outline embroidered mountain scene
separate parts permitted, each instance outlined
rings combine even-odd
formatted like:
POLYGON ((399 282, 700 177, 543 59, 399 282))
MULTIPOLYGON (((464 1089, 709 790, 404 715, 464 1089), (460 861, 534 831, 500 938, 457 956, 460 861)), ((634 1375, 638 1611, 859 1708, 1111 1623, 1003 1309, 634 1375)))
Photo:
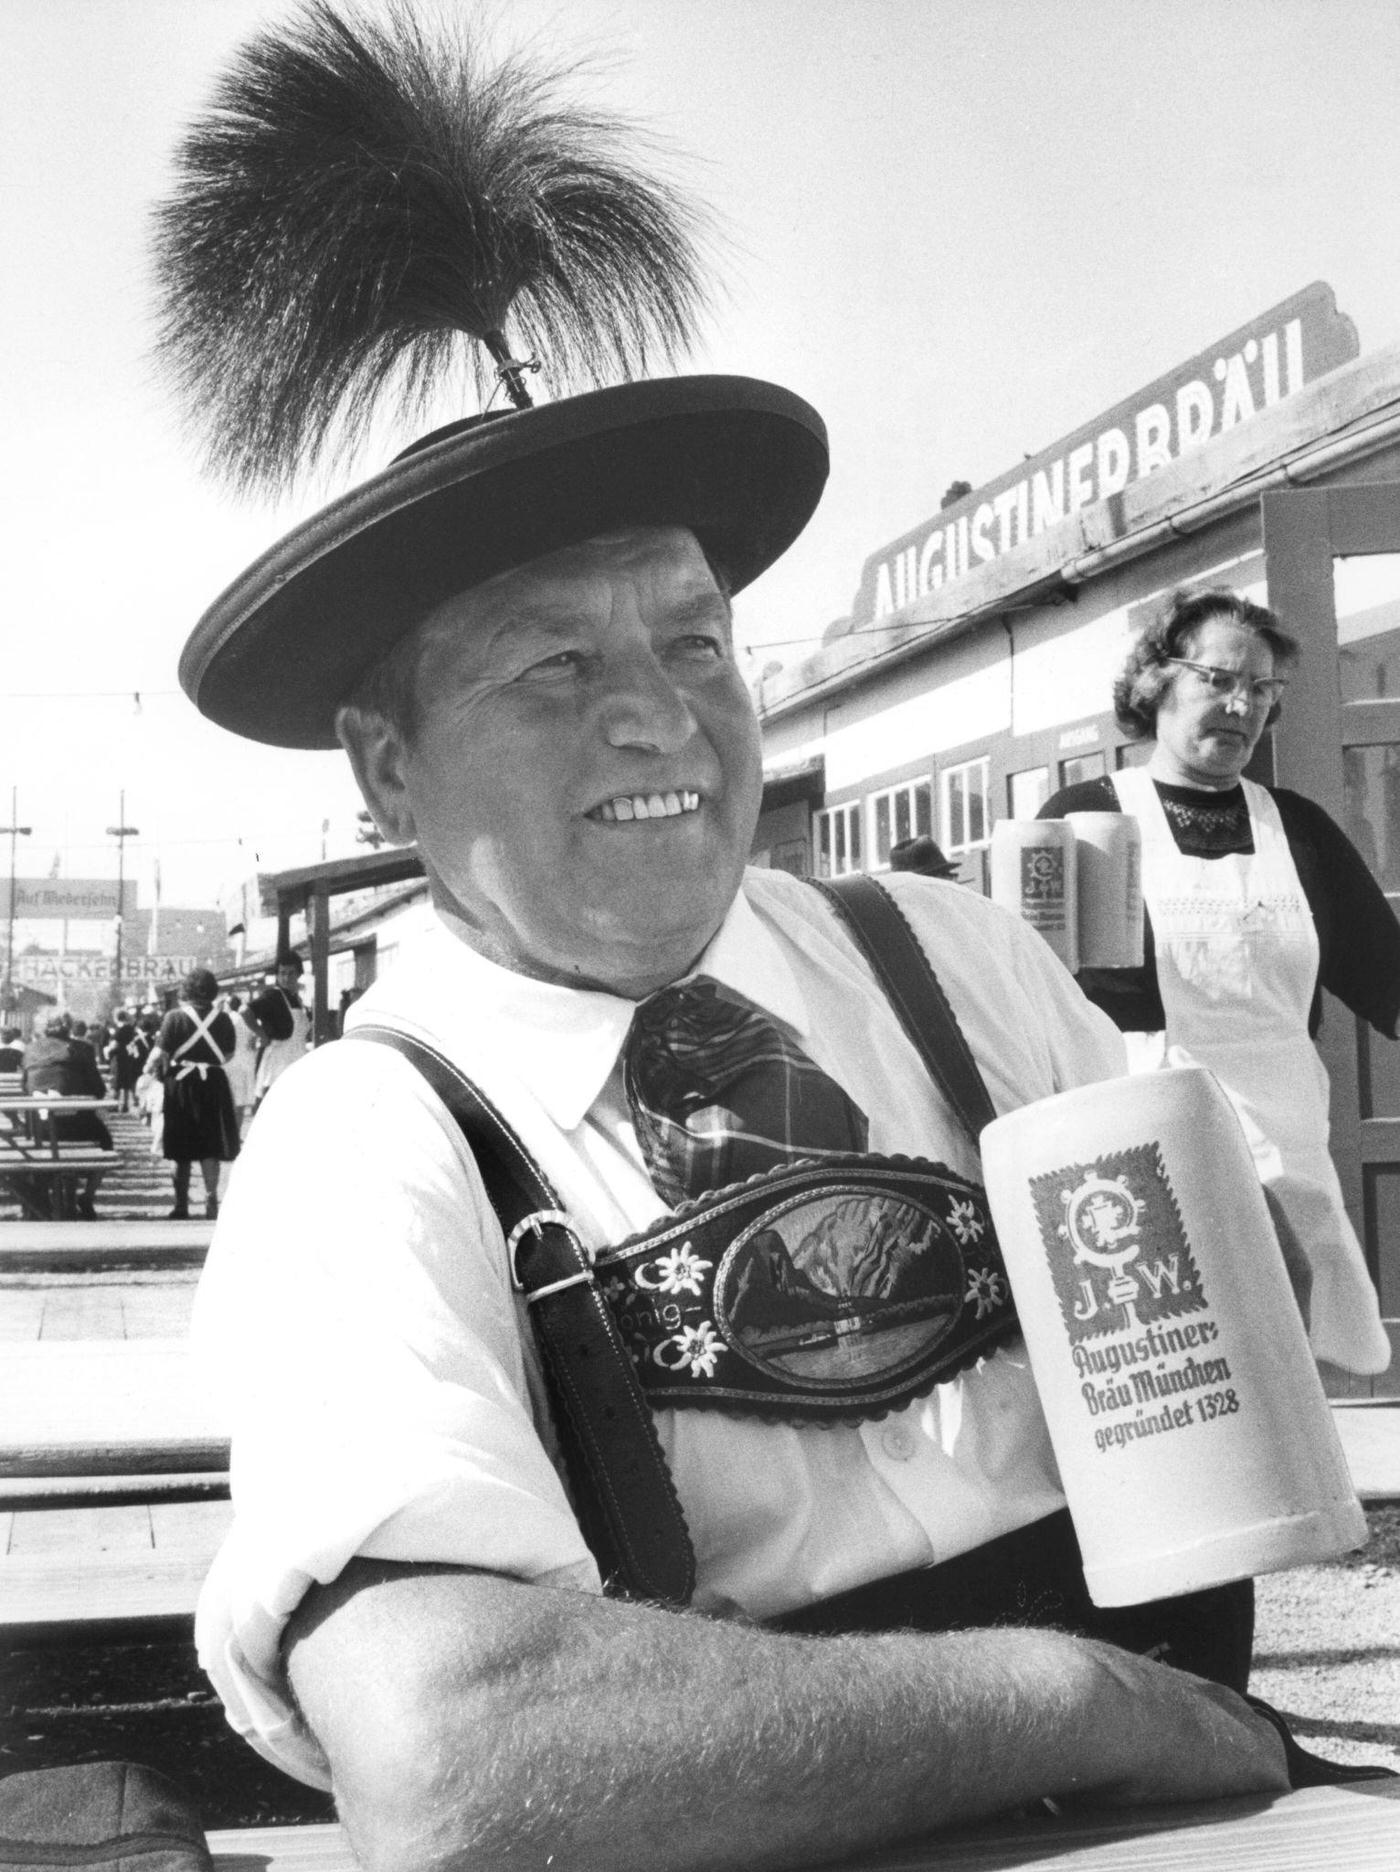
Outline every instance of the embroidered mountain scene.
POLYGON ((967 1283, 960 1253, 945 1222, 930 1210, 901 1199, 874 1193, 815 1195, 767 1217, 726 1256, 716 1297, 734 1349, 771 1370, 811 1381, 838 1384, 892 1370, 919 1356, 946 1336, 960 1312, 967 1283))

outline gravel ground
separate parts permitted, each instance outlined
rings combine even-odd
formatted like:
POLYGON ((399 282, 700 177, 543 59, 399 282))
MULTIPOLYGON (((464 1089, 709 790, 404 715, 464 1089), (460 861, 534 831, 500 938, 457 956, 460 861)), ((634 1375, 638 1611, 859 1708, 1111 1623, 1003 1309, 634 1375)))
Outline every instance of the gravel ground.
MULTIPOLYGON (((209 1828, 330 1819, 329 1800, 281 1775, 231 1734, 186 1641, 160 1644, 46 1647, 0 1653, 0 1772, 117 1756, 161 1767, 190 1789, 209 1828)), ((1380 1763, 1400 1770, 1400 1508, 1382 1508, 1369 1512, 1370 1539, 1363 1552, 1332 1563, 1259 1580, 1254 1690, 1286 1715, 1304 1745, 1330 1760, 1380 1763)))
POLYGON ((1400 1771, 1400 1507, 1369 1509, 1369 1541, 1363 1551, 1328 1564, 1265 1577, 1258 1581, 1253 1690, 1287 1716, 1302 1743, 1328 1759, 1382 1764, 1400 1771))

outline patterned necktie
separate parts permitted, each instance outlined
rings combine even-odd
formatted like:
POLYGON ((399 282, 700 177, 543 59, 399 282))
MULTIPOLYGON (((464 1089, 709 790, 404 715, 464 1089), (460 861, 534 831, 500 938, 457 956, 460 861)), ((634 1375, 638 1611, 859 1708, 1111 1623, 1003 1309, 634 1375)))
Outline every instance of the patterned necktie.
POLYGON ((624 1053, 624 1083, 637 1134, 658 1194, 671 1206, 798 1158, 817 1158, 867 1150, 868 1120, 851 1099, 763 1014, 720 997, 715 982, 700 977, 664 989, 637 1006, 624 1053))

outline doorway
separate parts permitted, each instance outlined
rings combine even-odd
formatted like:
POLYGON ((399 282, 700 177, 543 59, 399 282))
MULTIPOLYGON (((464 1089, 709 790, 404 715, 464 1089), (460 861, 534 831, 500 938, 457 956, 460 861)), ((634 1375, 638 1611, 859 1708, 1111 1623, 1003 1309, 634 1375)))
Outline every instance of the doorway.
MULTIPOLYGON (((1284 713, 1273 737, 1274 780, 1316 800, 1347 833, 1400 915, 1400 483, 1379 483, 1265 494, 1261 506, 1269 604, 1304 647, 1284 713)), ((1328 1373, 1332 1394, 1400 1396, 1400 1044, 1381 1037, 1326 996, 1326 1012, 1319 1047, 1331 1080, 1332 1149, 1351 1216, 1363 1243, 1393 1346, 1392 1368, 1374 1381, 1328 1373)))

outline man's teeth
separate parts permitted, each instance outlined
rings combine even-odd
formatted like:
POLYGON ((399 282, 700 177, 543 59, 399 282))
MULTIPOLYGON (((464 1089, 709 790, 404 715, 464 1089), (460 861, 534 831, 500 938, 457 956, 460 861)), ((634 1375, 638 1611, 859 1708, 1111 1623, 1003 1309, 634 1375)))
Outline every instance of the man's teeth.
POLYGON ((696 791, 666 792, 615 797, 602 803, 592 815, 606 822, 630 821, 636 819, 660 818, 678 816, 698 810, 700 797, 696 791))

